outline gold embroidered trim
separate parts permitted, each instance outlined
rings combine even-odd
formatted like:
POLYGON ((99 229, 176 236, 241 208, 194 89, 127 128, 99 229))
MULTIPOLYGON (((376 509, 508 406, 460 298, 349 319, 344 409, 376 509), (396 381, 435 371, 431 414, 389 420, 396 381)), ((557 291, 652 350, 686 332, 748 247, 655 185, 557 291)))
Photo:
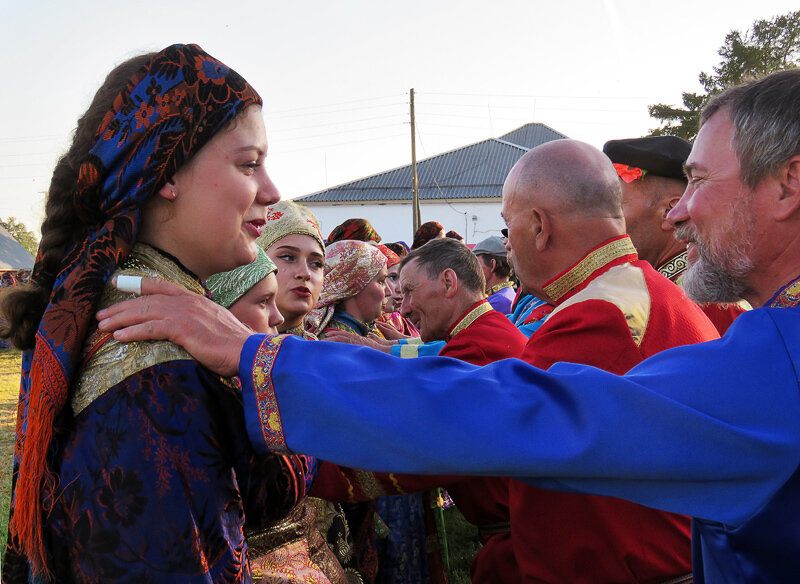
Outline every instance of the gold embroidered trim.
POLYGON ((513 282, 509 281, 505 281, 507 282, 502 282, 491 287, 486 291, 487 296, 490 296, 495 293, 505 288, 513 287, 513 282))
MULTIPOLYGON (((154 365, 170 361, 192 359, 191 355, 182 348, 168 341, 148 341, 121 343, 111 337, 94 353, 81 371, 71 399, 71 406, 75 415, 79 414, 95 400, 124 379, 154 365)), ((187 273, 171 260, 147 244, 137 243, 113 275, 132 275, 159 278, 173 283, 198 294, 205 294, 200 282, 187 273)), ((132 298, 132 294, 119 292, 108 279, 98 309, 132 298)), ((97 337, 93 333, 87 342, 91 343, 97 337)))
POLYGON ((613 267, 589 283, 587 287, 557 306, 550 316, 551 319, 559 312, 571 306, 590 300, 604 300, 616 306, 625 318, 633 341, 637 347, 641 345, 648 326, 651 306, 651 299, 642 269, 627 264, 613 267))
POLYGON ((675 282, 688 267, 687 252, 684 251, 657 268, 657 271, 672 281, 675 282))
POLYGON ((453 328, 449 336, 450 340, 459 333, 471 325, 478 318, 489 311, 494 310, 488 302, 484 300, 477 306, 464 316, 453 328))
POLYGON ((380 486, 373 473, 368 471, 354 469, 354 472, 357 480, 366 496, 371 500, 386 496, 387 492, 380 486))
POLYGON ((405 359, 408 358, 417 358, 419 355, 419 344, 406 344, 400 346, 400 357, 405 359))
POLYGON ((610 262, 623 256, 637 253, 635 248, 627 236, 620 239, 615 240, 591 252, 582 260, 566 273, 543 288, 546 295, 555 302, 582 283, 597 270, 610 262))

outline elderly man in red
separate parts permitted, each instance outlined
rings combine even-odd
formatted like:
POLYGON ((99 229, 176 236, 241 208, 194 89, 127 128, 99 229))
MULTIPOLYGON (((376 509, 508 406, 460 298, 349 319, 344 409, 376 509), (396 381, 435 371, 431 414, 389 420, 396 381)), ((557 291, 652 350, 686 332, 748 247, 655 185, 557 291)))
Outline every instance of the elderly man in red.
MULTIPOLYGON (((527 339, 506 317, 490 306, 484 295, 485 281, 477 257, 462 243, 453 239, 443 238, 430 241, 404 258, 399 276, 403 297, 401 313, 418 327, 424 341, 447 340, 439 355, 455 358, 477 365, 485 365, 505 358, 522 356, 527 339)), ((514 583, 520 582, 513 550, 509 525, 507 479, 483 477, 454 477, 401 475, 359 471, 322 462, 312 492, 315 496, 337 500, 366 500, 384 496, 445 486, 464 517, 479 528, 483 546, 472 561, 471 578, 474 584, 514 583)))
MULTIPOLYGON (((559 361, 589 364, 621 375, 644 359, 667 348, 717 338, 717 332, 699 308, 684 295, 679 288, 639 258, 625 230, 621 189, 614 168, 598 149, 576 141, 559 140, 527 152, 513 168, 504 185, 504 217, 516 238, 512 241, 517 275, 527 289, 556 307, 548 319, 530 338, 522 359, 544 370, 559 361)), ((689 519, 612 498, 547 491, 511 479, 509 489, 512 538, 523 581, 572 584, 662 582, 691 573, 690 530, 689 519)))

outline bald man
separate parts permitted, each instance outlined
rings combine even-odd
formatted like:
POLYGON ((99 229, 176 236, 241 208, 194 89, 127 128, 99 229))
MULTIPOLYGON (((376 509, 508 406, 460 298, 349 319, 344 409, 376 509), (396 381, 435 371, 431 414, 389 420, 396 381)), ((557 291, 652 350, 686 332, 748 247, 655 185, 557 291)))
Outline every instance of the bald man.
MULTIPOLYGON (((503 215, 508 227, 517 275, 527 290, 556 307, 528 342, 522 359, 544 370, 559 361, 589 364, 622 375, 645 358, 670 347, 713 339, 718 336, 708 319, 672 283, 639 258, 626 232, 619 181, 612 164, 599 150, 580 142, 560 139, 535 148, 520 159, 507 178, 503 191, 503 215)), ((546 491, 512 479, 509 489, 512 540, 523 581, 555 583, 609 583, 661 582, 687 575, 691 571, 690 526, 687 518, 650 509, 620 499, 546 491)))

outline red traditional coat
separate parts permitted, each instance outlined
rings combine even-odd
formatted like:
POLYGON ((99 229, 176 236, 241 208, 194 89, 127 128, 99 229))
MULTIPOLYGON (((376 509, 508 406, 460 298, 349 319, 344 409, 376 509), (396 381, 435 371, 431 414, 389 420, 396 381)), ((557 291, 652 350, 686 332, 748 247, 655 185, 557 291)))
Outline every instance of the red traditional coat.
MULTIPOLYGON (((646 358, 667 348, 718 338, 717 331, 698 307, 687 298, 679 288, 639 258, 628 237, 622 236, 610 240, 593 250, 574 266, 549 282, 544 290, 557 306, 549 318, 530 338, 523 355, 525 361, 544 369, 559 361, 589 364, 620 375, 646 358)), ((618 499, 541 490, 514 480, 509 480, 509 502, 514 549, 523 581, 541 583, 656 583, 691 572, 690 527, 688 518, 651 509, 618 499)), ((653 444, 655 457, 659 445, 653 444)), ((601 386, 589 391, 604 391, 601 386)))
MULTIPOLYGON (((737 317, 744 312, 750 309, 746 302, 743 301, 739 303, 725 304, 708 303, 700 305, 701 309, 711 321, 717 329, 720 335, 724 335, 726 331, 737 317)), ((669 279, 678 286, 681 286, 681 281, 684 273, 688 267, 687 252, 683 251, 657 268, 657 271, 669 279)))
MULTIPOLYGON (((359 501, 369 500, 384 496, 422 491, 444 485, 466 519, 481 528, 483 548, 476 554, 471 566, 472 584, 520 583, 508 526, 509 522, 507 480, 503 478, 401 475, 392 473, 375 473, 346 468, 322 462, 311 494, 325 499, 359 501)), ((447 342, 439 355, 460 359, 476 365, 483 365, 506 358, 521 356, 527 340, 505 316, 492 308, 484 299, 471 307, 449 330, 447 342)))

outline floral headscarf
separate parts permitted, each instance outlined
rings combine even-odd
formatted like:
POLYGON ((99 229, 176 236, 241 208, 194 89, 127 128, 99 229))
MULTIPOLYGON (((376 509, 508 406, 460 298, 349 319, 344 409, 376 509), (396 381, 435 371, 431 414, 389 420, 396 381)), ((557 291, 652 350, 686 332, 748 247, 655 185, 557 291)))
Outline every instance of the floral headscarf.
POLYGON ((277 270, 276 266, 269 258, 264 251, 259 248, 255 260, 250 264, 238 267, 233 270, 212 275, 204 283, 211 293, 214 301, 227 309, 251 289, 269 275, 277 270))
POLYGON ((386 245, 378 244, 376 247, 386 256, 387 262, 387 269, 401 262, 401 257, 386 245))
POLYGON ((434 220, 423 224, 418 228, 414 235, 413 243, 411 247, 412 250, 417 249, 429 241, 435 238, 444 236, 444 229, 442 225, 434 220))
POLYGON ((372 226, 368 220, 361 218, 352 218, 345 221, 333 229, 327 240, 327 245, 344 240, 357 240, 366 242, 371 241, 379 243, 381 238, 372 226))
POLYGON ((289 235, 296 234, 307 235, 317 241, 323 254, 325 248, 320 229, 319 222, 310 210, 290 200, 283 200, 267 208, 266 224, 263 226, 261 234, 257 241, 258 245, 266 251, 281 239, 289 235))
POLYGON ((309 313, 308 320, 314 333, 318 334, 323 330, 332 317, 335 306, 344 300, 354 296, 363 290, 369 283, 387 264, 386 256, 375 246, 362 241, 347 240, 336 242, 327 248, 326 253, 323 287, 317 306, 309 313))
MULTIPOLYGON (((78 241, 66 252, 37 332, 34 349, 24 352, 15 448, 16 478, 9 529, 15 546, 24 552, 36 573, 48 571, 41 521, 57 493, 57 475, 53 472, 48 456, 58 417, 67 402, 70 385, 78 369, 81 353, 106 281, 134 245, 139 227, 141 206, 221 129, 251 104, 261 104, 261 99, 242 77, 195 45, 172 45, 157 54, 135 74, 114 101, 95 134, 95 142, 85 162, 80 166, 73 201, 79 216, 96 221, 83 240, 78 241)), ((42 261, 38 256, 33 275, 34 281, 42 281, 42 261)))

